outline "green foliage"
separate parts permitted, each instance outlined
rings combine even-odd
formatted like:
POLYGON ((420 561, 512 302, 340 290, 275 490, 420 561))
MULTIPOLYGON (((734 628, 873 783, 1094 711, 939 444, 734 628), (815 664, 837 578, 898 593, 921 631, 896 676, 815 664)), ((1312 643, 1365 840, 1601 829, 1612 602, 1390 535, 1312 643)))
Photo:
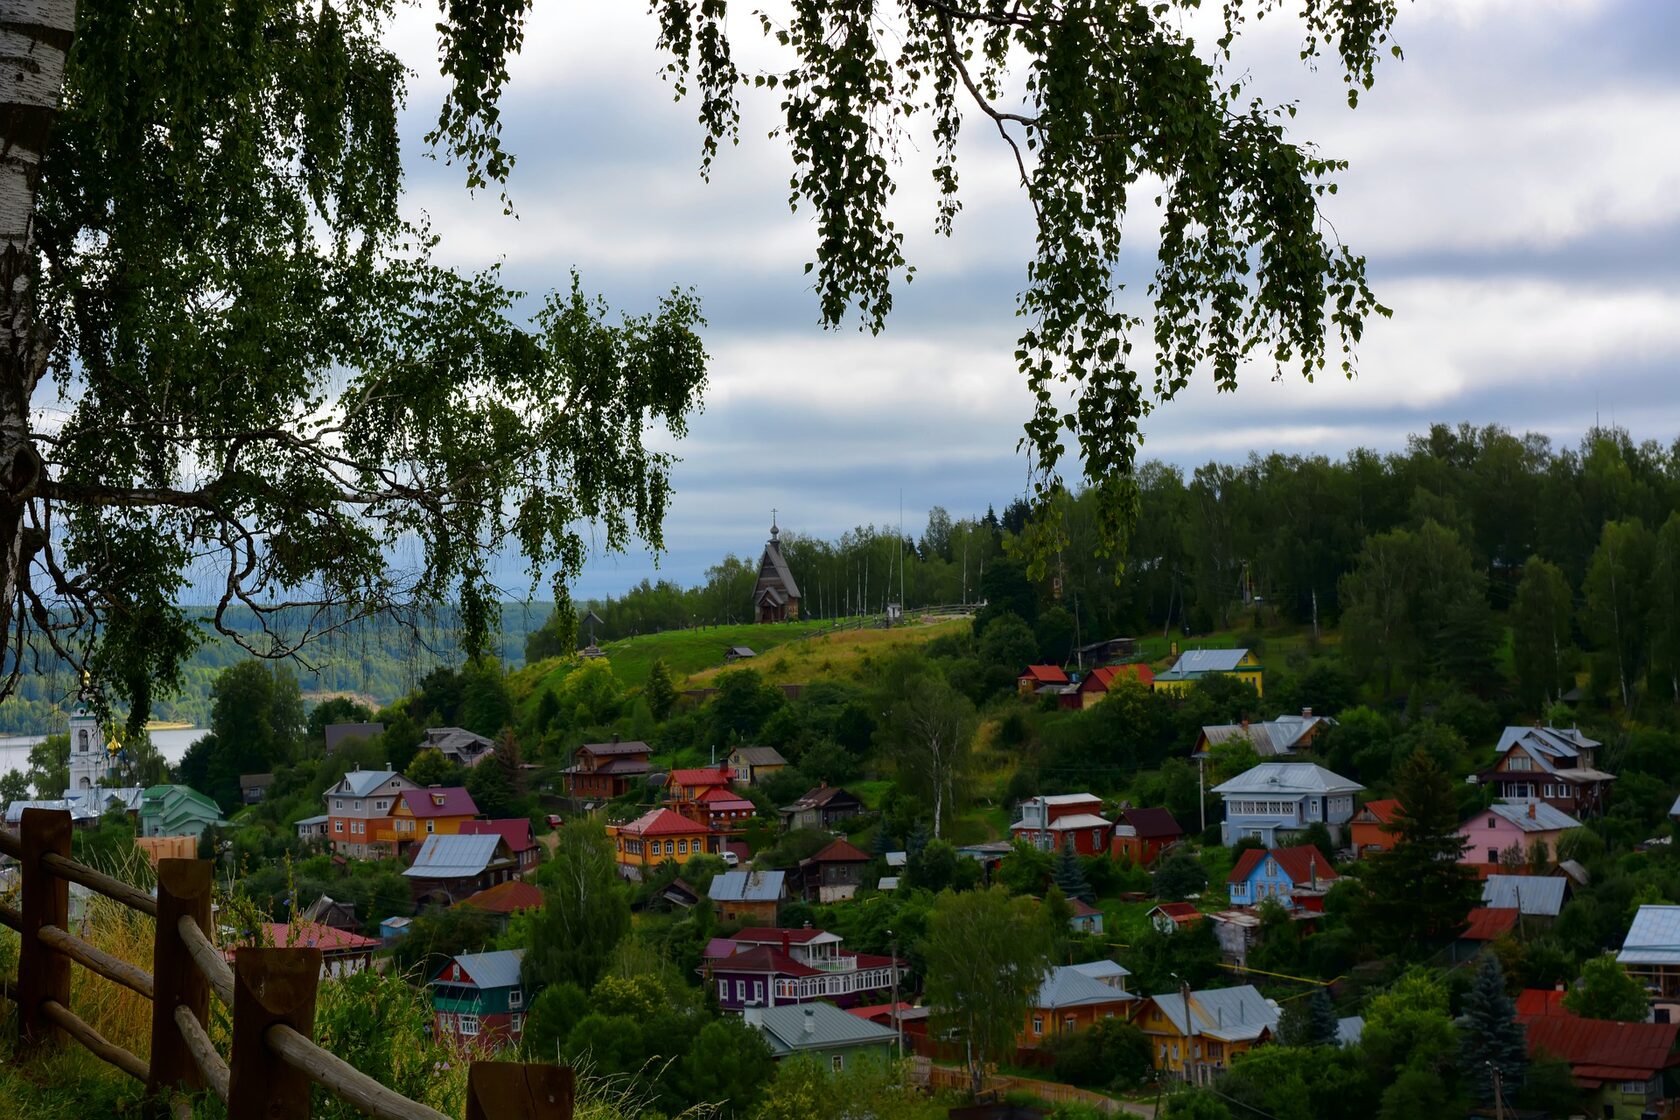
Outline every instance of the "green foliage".
POLYGON ((676 703, 678 696, 670 671, 664 660, 660 659, 655 661, 648 678, 644 692, 654 718, 663 721, 668 717, 676 703))
POLYGON ((1656 539, 1638 518, 1605 522, 1581 588, 1586 603, 1582 615, 1583 627, 1601 648, 1597 669, 1616 687, 1624 708, 1633 708, 1635 685, 1645 669, 1651 637, 1647 595, 1655 560, 1656 539))
POLYGON ((1315 988, 1307 998, 1294 998, 1284 1006, 1279 1026, 1279 1041, 1288 1046, 1308 1047, 1336 1045, 1338 1036, 1338 1025, 1334 1005, 1326 988, 1315 988))
POLYGON ((1180 901, 1203 890, 1208 885, 1208 877, 1200 861, 1190 852, 1180 849, 1171 852, 1157 864, 1154 874, 1155 894, 1164 901, 1180 901))
POLYGON ((1170 933, 1164 933, 1148 924, 1123 952, 1123 964, 1132 972, 1131 986, 1137 991, 1151 993, 1176 991, 1184 983, 1195 989, 1203 988, 1224 975, 1221 952, 1211 923, 1202 921, 1170 933))
POLYGON ((1003 858, 996 873, 996 881, 1012 894, 1021 895, 1037 895, 1052 878, 1053 858, 1050 853, 1018 838, 1013 843, 1010 853, 1003 858))
POLYGON ((763 1034, 734 1018, 708 1022, 696 1035, 692 1046, 682 1060, 679 1075, 688 1097, 694 1101, 716 1103, 725 1116, 747 1116, 778 1071, 763 1034))
POLYGON ((229 812, 242 803, 238 781, 243 774, 271 773, 276 765, 291 762, 306 725, 298 683, 288 668, 250 659, 232 665, 218 676, 211 691, 213 700, 210 734, 196 742, 180 763, 181 781, 213 797, 229 812))
POLYGON ((1494 954, 1484 954, 1463 1005, 1461 1068, 1476 1100, 1482 1103, 1492 1103, 1494 1095, 1493 1071, 1497 1070, 1511 1093, 1521 1086, 1527 1063, 1524 1045, 1524 1027, 1515 1020, 1515 1005, 1505 991, 1505 977, 1494 954))
POLYGON ((978 714, 969 700, 938 679, 920 676, 905 683, 903 699, 896 703, 877 733, 881 747, 897 761, 900 787, 931 802, 933 836, 941 836, 947 814, 955 811, 966 786, 978 714))
POLYGON ((451 958, 462 953, 483 951, 494 947, 496 928, 494 920, 490 915, 470 907, 429 910, 413 917, 407 933, 395 943, 392 953, 392 971, 422 985, 431 980, 451 958))
MULTIPOLYGON (((451 1059, 448 1049, 431 1035, 431 1005, 425 990, 410 985, 403 977, 369 969, 320 985, 314 1024, 314 1039, 323 1047, 400 1094, 451 1114, 461 1107, 459 1081, 439 1076, 440 1067, 451 1059)), ((361 1110, 319 1086, 312 1092, 311 1115, 341 1120, 362 1116, 361 1110)))
POLYGON ((1231 1112, 1221 1100, 1210 1091, 1199 1089, 1188 1089, 1174 1094, 1165 1101, 1160 1114, 1163 1120, 1230 1120, 1231 1112))
POLYGON ((500 666, 494 658, 482 656, 469 659, 462 669, 462 698, 461 721, 464 728, 487 737, 495 737, 513 721, 513 702, 500 666))
POLYGON ((406 769, 405 775, 422 788, 433 786, 443 786, 448 787, 460 785, 464 775, 461 767, 451 761, 435 748, 428 748, 417 753, 406 769))
POLYGON ((1058 1080, 1090 1088, 1120 1091, 1135 1089, 1145 1081, 1152 1067, 1151 1041, 1138 1027, 1119 1019, 1104 1019, 1087 1029, 1054 1035, 1045 1046, 1053 1060, 1053 1069, 1058 1080))
POLYGON ((1530 1059, 1521 1090, 1514 1095, 1514 1102, 1518 1107, 1543 1111, 1557 1117, 1577 1115, 1580 1111, 1581 1095, 1569 1063, 1565 1060, 1542 1053, 1530 1059))
POLYGON ((1068 839, 1058 851, 1052 867, 1052 876, 1056 885, 1067 898, 1091 903, 1095 902, 1095 895, 1087 878, 1080 860, 1074 849, 1071 839, 1068 839))
POLYGON ((530 937, 522 967, 522 978, 532 988, 569 982, 583 988, 592 987, 605 971, 611 953, 630 928, 630 907, 626 889, 618 877, 611 842, 602 825, 594 819, 572 819, 560 830, 554 855, 540 867, 536 877, 544 892, 544 906, 529 919, 530 937))
POLYGON ((1519 692, 1529 710, 1540 710, 1573 687, 1573 595, 1561 568, 1533 555, 1526 562, 1508 615, 1513 634, 1513 655, 1519 692))
POLYGON ((932 1120, 945 1114, 944 1106, 926 1101, 913 1081, 908 1064, 881 1060, 869 1055, 850 1055, 843 1070, 835 1073, 811 1056, 797 1055, 783 1060, 753 1115, 754 1120, 853 1120, 859 1116, 878 1120, 932 1120))
POLYGON ((1564 1006, 1570 1011, 1585 1018, 1631 1022, 1645 1022, 1650 1012, 1649 1000, 1643 985, 1628 974, 1613 956, 1599 956, 1586 961, 1581 970, 1580 984, 1565 993, 1564 1006))

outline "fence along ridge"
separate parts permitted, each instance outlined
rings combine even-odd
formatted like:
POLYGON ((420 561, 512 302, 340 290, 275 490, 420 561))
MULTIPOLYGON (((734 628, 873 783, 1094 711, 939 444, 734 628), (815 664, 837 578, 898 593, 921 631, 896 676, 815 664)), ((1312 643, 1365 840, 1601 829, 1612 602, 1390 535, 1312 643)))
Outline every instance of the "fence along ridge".
MULTIPOLYGON (((59 1045, 65 1035, 96 1056, 147 1085, 148 1094, 163 1097, 207 1087, 237 1115, 252 1114, 286 1120, 310 1116, 310 1086, 319 1084, 338 1098, 381 1120, 450 1120, 443 1113, 401 1095, 316 1044, 311 1037, 316 993, 321 975, 321 951, 316 948, 237 948, 231 967, 208 937, 213 864, 207 860, 159 860, 157 898, 70 858, 71 820, 68 811, 26 808, 17 831, 0 828, 0 852, 20 860, 22 876, 21 909, 0 905, 0 922, 21 934, 18 977, 0 977, 0 996, 18 1007, 20 1056, 59 1045), (73 882, 158 920, 151 974, 95 947, 68 930, 68 884, 73 882), (69 1008, 73 963, 152 1000, 151 1062, 106 1039, 69 1008), (223 1061, 204 1026, 212 993, 231 1009, 234 1027, 230 1058, 223 1061)), ((570 1068, 475 1060, 468 1073, 466 1120, 572 1120, 574 1084, 570 1068)))

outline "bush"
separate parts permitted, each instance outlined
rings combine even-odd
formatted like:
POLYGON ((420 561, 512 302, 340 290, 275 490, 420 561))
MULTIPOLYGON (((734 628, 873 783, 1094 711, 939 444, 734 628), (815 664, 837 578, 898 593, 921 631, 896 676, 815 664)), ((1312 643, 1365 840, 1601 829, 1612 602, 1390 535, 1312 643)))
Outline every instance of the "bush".
POLYGON ((1151 1065, 1151 1048, 1148 1036, 1131 1024, 1119 1019, 1105 1019, 1087 1029, 1053 1037, 1044 1047, 1051 1053, 1055 1074, 1059 1080, 1085 1087, 1123 1091, 1135 1088, 1147 1078, 1151 1065))

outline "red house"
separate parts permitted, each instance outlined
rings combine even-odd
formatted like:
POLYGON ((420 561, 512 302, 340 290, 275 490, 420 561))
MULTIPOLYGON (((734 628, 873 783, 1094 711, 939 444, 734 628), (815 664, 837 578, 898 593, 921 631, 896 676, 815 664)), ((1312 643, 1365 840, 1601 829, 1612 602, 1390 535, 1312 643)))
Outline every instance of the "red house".
POLYGON ((757 811, 754 803, 742 797, 729 786, 712 786, 704 789, 692 800, 681 803, 678 808, 684 815, 706 824, 716 832, 733 832, 742 830, 757 811))
POLYGON ((1394 832, 1386 830, 1395 822, 1401 807, 1397 799, 1381 799, 1368 802, 1356 812, 1350 822, 1350 839, 1356 858, 1362 858, 1366 855, 1392 849, 1399 838, 1394 832))
POLYGON ((1152 688, 1155 674, 1147 663, 1137 662, 1127 664, 1097 667, 1089 671, 1079 683, 1075 691, 1063 695, 1058 702, 1062 708, 1079 709, 1089 707, 1105 698, 1113 686, 1123 680, 1134 680, 1148 688, 1152 688))
POLYGON ((1021 804, 1021 817, 1010 827, 1013 837, 1048 851, 1058 850, 1066 843, 1072 843, 1076 852, 1082 855, 1106 854, 1109 849, 1112 823, 1100 815, 1102 799, 1090 794, 1034 796, 1021 804))
POLYGON ((650 772, 651 748, 645 743, 637 741, 615 743, 584 744, 574 752, 574 765, 563 771, 565 789, 568 796, 577 799, 611 799, 624 795, 650 772))
POLYGON ((1162 851, 1182 839, 1183 830, 1166 808, 1129 808, 1121 811, 1120 820, 1115 824, 1112 845, 1112 855, 1116 858, 1124 858, 1139 866, 1149 866, 1158 858, 1162 851))
POLYGON ((1058 666, 1048 665, 1030 665, 1018 676, 1018 692, 1023 697, 1028 697, 1046 687, 1061 688, 1067 686, 1070 682, 1066 672, 1058 666))
POLYGON ((706 768, 674 769, 668 775, 666 785, 667 799, 674 802, 696 800, 703 791, 713 788, 726 788, 731 785, 732 775, 728 769, 706 768))
POLYGON ((530 820, 525 818, 490 820, 473 820, 462 822, 459 828, 460 835, 484 835, 493 834, 501 836, 518 862, 518 870, 521 875, 536 866, 540 857, 540 848, 534 838, 530 820))

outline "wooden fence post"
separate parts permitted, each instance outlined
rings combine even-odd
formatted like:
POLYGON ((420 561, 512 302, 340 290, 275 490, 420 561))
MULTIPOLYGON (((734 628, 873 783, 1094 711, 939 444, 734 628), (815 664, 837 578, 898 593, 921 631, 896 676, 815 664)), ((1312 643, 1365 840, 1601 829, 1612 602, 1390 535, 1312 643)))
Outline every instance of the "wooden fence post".
POLYGON ((240 948, 235 951, 233 1025, 228 1112, 231 1117, 261 1117, 267 1120, 303 1120, 310 1115, 310 1078, 284 1061, 265 1044, 265 1033, 276 1024, 285 1024, 312 1039, 316 995, 322 967, 322 952, 315 948, 240 948))
POLYGON ((472 1063, 468 1074, 466 1120, 572 1120, 574 1108, 574 1084, 572 1071, 569 1067, 485 1061, 472 1063))
POLYGON ((152 1042, 148 1093, 154 1096, 181 1084, 193 1090, 204 1086, 204 1079, 174 1019, 174 1007, 185 1006, 208 1030, 209 984, 193 961, 179 932, 179 919, 186 915, 209 934, 214 866, 212 860, 160 859, 157 870, 158 910, 154 948, 152 1042))
POLYGON ((68 883, 43 866, 42 858, 50 852, 70 856, 72 820, 68 811, 30 808, 22 811, 20 832, 23 847, 19 982, 20 1049, 57 1042, 60 1034, 43 1015, 42 1004, 49 999, 69 1007, 71 984, 70 960, 39 942, 38 931, 45 924, 68 928, 68 883))

